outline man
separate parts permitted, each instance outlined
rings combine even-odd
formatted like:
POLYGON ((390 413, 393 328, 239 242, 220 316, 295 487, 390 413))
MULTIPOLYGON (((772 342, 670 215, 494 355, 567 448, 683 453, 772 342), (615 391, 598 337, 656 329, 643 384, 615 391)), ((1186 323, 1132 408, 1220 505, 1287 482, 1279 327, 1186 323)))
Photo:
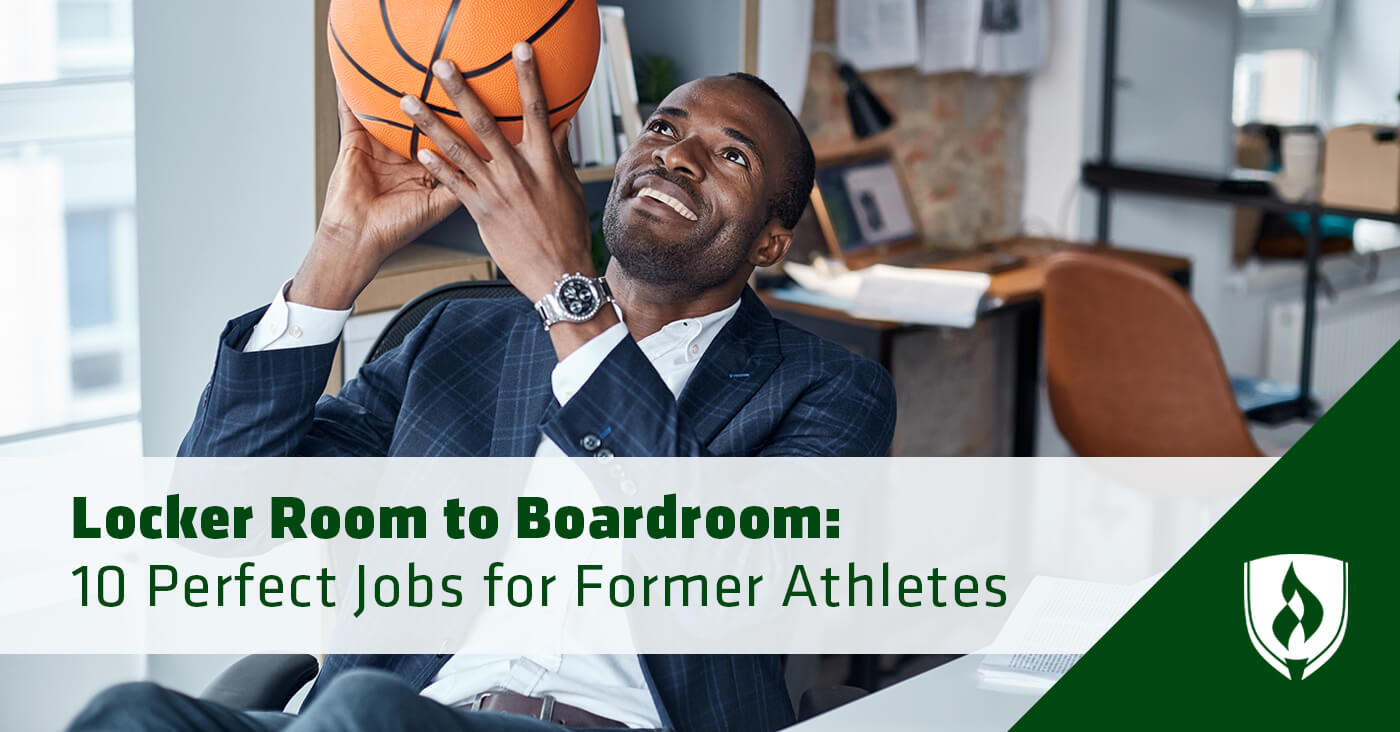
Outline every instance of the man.
MULTIPOLYGON (((233 320, 222 335, 216 370, 181 449, 181 455, 599 456, 787 455, 878 456, 888 452, 894 422, 893 389, 882 367, 772 318, 745 283, 754 268, 782 260, 813 183, 811 144, 779 97, 762 80, 743 74, 701 79, 671 93, 619 161, 603 224, 612 259, 603 282, 593 276, 583 193, 567 153, 565 124, 552 131, 531 48, 522 42, 513 52, 524 114, 523 140, 512 146, 449 61, 432 69, 490 158, 479 156, 416 98, 405 97, 403 109, 444 154, 420 152, 418 163, 402 160, 371 138, 343 103, 341 150, 318 231, 302 267, 269 307, 233 320), (400 347, 367 366, 334 397, 318 400, 348 308, 388 255, 446 216, 459 202, 468 208, 495 263, 525 297, 502 301, 454 301, 434 309, 400 347)), ((534 714, 577 728, 621 727, 690 730, 771 730, 792 722, 779 657, 755 655, 498 657, 443 655, 329 656, 301 716, 240 713, 142 683, 115 687, 97 698, 74 724, 77 729, 381 729, 544 730, 556 727, 525 716, 467 710, 471 707, 534 714)))

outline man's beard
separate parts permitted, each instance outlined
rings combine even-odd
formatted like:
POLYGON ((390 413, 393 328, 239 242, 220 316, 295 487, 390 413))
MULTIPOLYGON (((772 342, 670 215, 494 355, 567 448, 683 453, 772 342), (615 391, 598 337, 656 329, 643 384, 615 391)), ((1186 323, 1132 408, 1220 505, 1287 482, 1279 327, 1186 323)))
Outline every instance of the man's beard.
POLYGON ((699 222, 679 241, 661 238, 643 220, 627 225, 621 219, 621 208, 626 199, 619 198, 608 202, 603 215, 603 230, 608 251, 629 278, 682 294, 698 294, 730 280, 745 261, 747 252, 765 224, 757 217, 746 221, 728 220, 715 227, 708 211, 702 213, 699 222))

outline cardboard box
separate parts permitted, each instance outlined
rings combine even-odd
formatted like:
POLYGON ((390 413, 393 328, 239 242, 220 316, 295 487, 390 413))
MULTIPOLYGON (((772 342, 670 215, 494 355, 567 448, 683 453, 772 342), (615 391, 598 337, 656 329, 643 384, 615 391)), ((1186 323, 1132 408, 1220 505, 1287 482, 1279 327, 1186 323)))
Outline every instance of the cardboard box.
POLYGON ((1321 200, 1325 206, 1389 213, 1400 212, 1400 143, 1394 134, 1395 128, 1361 124, 1335 128, 1327 132, 1321 200), (1387 131, 1389 135, 1378 134, 1387 131))

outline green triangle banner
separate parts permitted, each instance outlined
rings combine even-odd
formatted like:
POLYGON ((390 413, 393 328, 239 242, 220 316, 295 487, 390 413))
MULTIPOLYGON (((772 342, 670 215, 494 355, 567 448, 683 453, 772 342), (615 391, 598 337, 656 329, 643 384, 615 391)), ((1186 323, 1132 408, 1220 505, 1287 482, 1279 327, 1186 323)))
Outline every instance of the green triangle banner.
POLYGON ((1143 598, 1015 725, 1014 730, 1107 729, 1252 729, 1263 730, 1400 729, 1400 533, 1400 347, 1395 346, 1175 564, 1143 598))

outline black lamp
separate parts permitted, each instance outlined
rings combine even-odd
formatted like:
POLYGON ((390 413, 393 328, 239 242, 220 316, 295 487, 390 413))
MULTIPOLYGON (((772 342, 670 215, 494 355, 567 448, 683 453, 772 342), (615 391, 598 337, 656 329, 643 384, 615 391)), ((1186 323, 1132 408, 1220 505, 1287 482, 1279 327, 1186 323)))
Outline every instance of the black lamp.
POLYGON ((838 74, 847 87, 846 101, 854 134, 858 138, 867 138, 883 132, 893 124, 893 117, 872 91, 868 88, 850 63, 842 60, 838 68, 838 74))

